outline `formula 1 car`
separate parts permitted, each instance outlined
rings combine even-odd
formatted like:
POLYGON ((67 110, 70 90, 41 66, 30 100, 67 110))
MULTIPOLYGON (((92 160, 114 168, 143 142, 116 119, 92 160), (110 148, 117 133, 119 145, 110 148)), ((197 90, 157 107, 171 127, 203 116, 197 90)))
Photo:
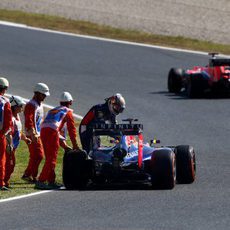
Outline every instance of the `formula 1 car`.
POLYGON ((194 148, 188 145, 184 145, 163 147, 157 147, 153 140, 149 143, 143 143, 143 125, 139 124, 133 123, 134 119, 125 119, 129 123, 115 124, 95 124, 92 128, 93 136, 91 144, 91 151, 87 154, 83 151, 78 152, 72 151, 65 152, 63 163, 63 183, 67 189, 81 189, 86 187, 89 181, 94 184, 129 183, 134 183, 138 182, 145 183, 149 183, 155 189, 173 189, 176 183, 183 183, 187 184, 192 183, 195 179, 196 170, 195 153, 194 148))
POLYGON ((230 93, 230 58, 216 58, 217 53, 209 53, 210 57, 208 65, 204 67, 200 66, 195 66, 191 69, 186 70, 179 68, 171 68, 168 75, 168 88, 169 92, 174 93, 178 93, 184 88, 186 93, 189 98, 195 98, 203 96, 205 92, 224 93, 230 93))

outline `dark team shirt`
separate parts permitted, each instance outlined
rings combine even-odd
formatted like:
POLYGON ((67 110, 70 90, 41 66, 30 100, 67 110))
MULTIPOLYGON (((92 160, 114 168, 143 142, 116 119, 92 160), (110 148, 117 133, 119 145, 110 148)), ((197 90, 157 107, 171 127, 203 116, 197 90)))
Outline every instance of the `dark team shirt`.
POLYGON ((88 127, 89 126, 93 125, 93 123, 116 123, 116 116, 110 112, 107 101, 106 103, 102 104, 99 104, 92 107, 84 117, 81 122, 80 126, 82 126, 83 125, 88 127))

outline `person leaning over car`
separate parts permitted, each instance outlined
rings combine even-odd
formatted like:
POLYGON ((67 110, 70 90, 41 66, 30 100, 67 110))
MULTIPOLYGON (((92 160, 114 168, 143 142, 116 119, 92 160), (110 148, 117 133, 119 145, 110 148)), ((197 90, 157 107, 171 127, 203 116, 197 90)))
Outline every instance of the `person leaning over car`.
POLYGON ((12 132, 6 135, 7 142, 7 146, 6 163, 5 177, 4 181, 7 188, 9 188, 9 181, 15 167, 15 152, 19 145, 20 139, 24 140, 27 144, 31 144, 31 140, 25 136, 25 135, 22 131, 22 124, 20 118, 19 113, 21 113, 23 109, 23 106, 25 103, 21 97, 17 96, 11 96, 9 100, 10 100, 11 107, 12 113, 12 132), (11 142, 13 146, 13 150, 10 149, 10 148, 11 142), (12 141, 11 138, 11 133, 12 135, 12 141))
POLYGON ((38 169, 44 155, 43 148, 40 136, 40 128, 43 117, 44 112, 43 109, 43 105, 42 103, 46 97, 50 95, 49 89, 47 85, 43 83, 37 83, 34 88, 34 95, 32 99, 28 102, 27 103, 24 110, 25 124, 25 132, 26 136, 32 140, 31 144, 28 145, 30 155, 29 156, 29 160, 28 165, 22 177, 22 179, 31 183, 35 183, 37 180, 38 169))
POLYGON ((60 105, 48 111, 48 113, 41 126, 41 137, 44 149, 45 157, 46 158, 45 163, 38 180, 34 188, 41 189, 56 189, 62 186, 55 182, 55 170, 58 151, 60 144, 65 149, 71 149, 65 142, 65 137, 61 136, 61 132, 64 125, 66 125, 72 144, 74 150, 80 150, 76 138, 77 134, 73 114, 73 110, 69 108, 72 104, 73 98, 69 92, 62 92, 60 100, 60 105))
POLYGON ((116 94, 106 99, 104 104, 98 104, 92 107, 88 112, 83 118, 80 124, 79 129, 80 138, 82 146, 83 149, 88 153, 90 150, 90 144, 92 137, 92 130, 89 128, 95 123, 116 123, 116 116, 121 113, 122 113, 125 108, 125 100, 123 96, 119 93, 116 94))
MULTIPOLYGON (((0 77, 0 190, 8 190, 8 189, 5 185, 4 178, 5 180, 5 174, 6 154, 6 136, 10 131, 11 133, 12 125, 12 113, 10 103, 9 101, 4 95, 9 86, 9 82, 6 78, 0 77)), ((12 143, 13 142, 9 143, 10 151, 12 150, 12 143)), ((10 134, 10 140, 12 140, 12 136, 10 134)))

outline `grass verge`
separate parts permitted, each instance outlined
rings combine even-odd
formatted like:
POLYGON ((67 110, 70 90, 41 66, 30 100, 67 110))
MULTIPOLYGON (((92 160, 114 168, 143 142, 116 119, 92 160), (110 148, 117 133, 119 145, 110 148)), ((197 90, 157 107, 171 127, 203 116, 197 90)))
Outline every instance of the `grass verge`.
POLYGON ((77 21, 55 16, 51 16, 39 14, 25 13, 26 12, 6 10, 0 9, 0 20, 21 23, 30 26, 43 28, 80 34, 102 37, 122 40, 148 44, 179 48, 202 51, 207 52, 216 52, 224 54, 230 54, 230 45, 219 44, 207 41, 202 41, 195 39, 191 39, 179 36, 177 37, 157 35, 142 32, 131 30, 127 30, 100 25, 84 21, 77 21))

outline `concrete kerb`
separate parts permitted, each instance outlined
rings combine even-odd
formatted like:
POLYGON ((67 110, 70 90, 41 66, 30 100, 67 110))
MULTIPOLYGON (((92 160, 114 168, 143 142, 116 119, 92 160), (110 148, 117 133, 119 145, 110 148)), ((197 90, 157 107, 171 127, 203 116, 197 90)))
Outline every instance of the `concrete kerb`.
MULTIPOLYGON (((51 105, 50 105, 44 103, 43 106, 46 108, 51 109, 55 107, 51 105)), ((77 119, 81 120, 83 117, 77 114, 74 114, 74 117, 77 119)), ((30 100, 22 97, 21 97, 25 102, 28 102, 30 100)), ((12 94, 5 94, 5 96, 9 98, 10 96, 11 98, 12 94)))

